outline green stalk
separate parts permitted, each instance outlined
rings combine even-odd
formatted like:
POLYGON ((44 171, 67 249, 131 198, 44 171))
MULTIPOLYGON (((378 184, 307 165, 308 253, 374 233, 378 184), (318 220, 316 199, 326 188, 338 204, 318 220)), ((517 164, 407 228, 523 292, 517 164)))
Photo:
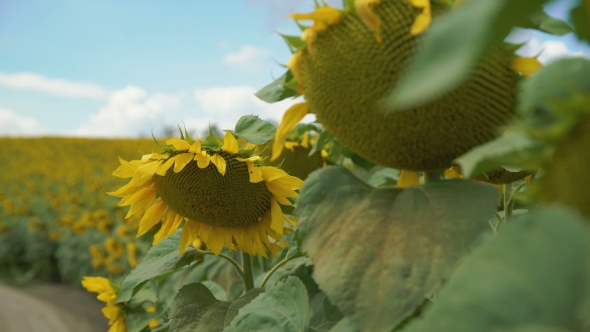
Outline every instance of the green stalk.
POLYGON ((242 268, 244 273, 242 279, 244 287, 244 292, 248 292, 250 290, 254 288, 254 282, 253 269, 250 255, 244 252, 241 253, 242 257, 242 268))
MULTIPOLYGON (((244 271, 240 265, 235 260, 228 256, 224 254, 221 253, 217 256, 227 260, 229 262, 233 265, 237 272, 240 276, 243 281, 244 277, 244 271)), ((205 251, 197 249, 198 252, 204 255, 215 255, 213 252, 209 251, 205 251)))
POLYGON ((289 257, 285 257, 282 261, 275 265, 267 274, 262 281, 259 287, 264 287, 266 283, 267 283, 269 279, 280 267, 284 265, 288 262, 296 258, 298 258, 304 256, 304 254, 302 253, 297 253, 289 257))

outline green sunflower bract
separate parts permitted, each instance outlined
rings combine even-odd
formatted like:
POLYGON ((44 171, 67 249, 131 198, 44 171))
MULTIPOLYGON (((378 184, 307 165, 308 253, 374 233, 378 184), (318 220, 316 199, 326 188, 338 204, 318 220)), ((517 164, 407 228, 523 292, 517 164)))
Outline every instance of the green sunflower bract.
MULTIPOLYGON (((307 48, 295 53, 287 65, 297 80, 300 93, 304 94, 307 105, 298 104, 286 113, 276 135, 273 159, 282 151, 280 144, 288 132, 307 112, 316 114, 317 119, 338 139, 363 157, 375 163, 400 169, 419 171, 441 170, 451 166, 454 159, 474 147, 497 137, 499 128, 513 119, 517 78, 512 55, 500 49, 495 50, 481 59, 465 82, 455 90, 422 107, 402 112, 385 112, 381 102, 400 78, 419 45, 421 33, 430 23, 430 15, 435 16, 449 9, 448 5, 413 0, 365 1, 356 0, 354 11, 348 8, 341 12, 332 7, 331 16, 325 14, 327 6, 318 8, 314 13, 291 15, 296 20, 314 19, 314 24, 304 32, 302 37, 307 43, 307 48), (319 30, 314 27, 318 21, 324 23, 319 30), (322 8, 322 16, 316 13, 322 8)), ((531 63, 525 59, 524 66, 531 63)))

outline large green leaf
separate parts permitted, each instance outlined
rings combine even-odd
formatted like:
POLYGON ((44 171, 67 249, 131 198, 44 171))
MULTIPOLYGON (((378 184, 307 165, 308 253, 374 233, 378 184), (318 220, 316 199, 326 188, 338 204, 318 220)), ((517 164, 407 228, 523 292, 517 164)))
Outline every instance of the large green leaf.
POLYGON ((489 236, 484 243, 471 254, 457 270, 446 286, 442 288, 436 302, 424 313, 423 317, 410 325, 406 332, 432 331, 432 327, 436 325, 436 331, 462 332, 483 331, 552 331, 550 327, 580 331, 579 309, 590 280, 587 275, 590 241, 588 230, 579 215, 560 207, 535 211, 520 217, 501 229, 497 236, 489 236), (524 329, 535 325, 537 329, 524 329))
POLYGON ((250 115, 246 116, 242 116, 238 121, 235 127, 234 135, 239 138, 242 138, 248 142, 254 144, 261 144, 265 143, 273 138, 276 130, 275 126, 268 122, 259 118, 258 116, 254 115, 250 115))
POLYGON ((475 64, 488 49, 500 44, 509 33, 512 27, 524 25, 527 20, 527 16, 537 11, 540 6, 549 0, 528 0, 524 1, 504 0, 471 0, 463 3, 449 14, 434 21, 432 25, 426 32, 423 46, 410 66, 408 72, 390 96, 386 97, 386 105, 389 111, 403 110, 422 105, 433 100, 442 94, 448 93, 460 85, 464 81, 475 64))
POLYGON ((326 296, 323 301, 323 310, 318 313, 322 316, 317 315, 322 319, 316 324, 312 324, 312 319, 309 324, 313 326, 310 329, 311 332, 322 332, 329 331, 340 322, 343 318, 343 316, 336 306, 335 307, 326 296))
POLYGON ((170 332, 208 332, 223 331, 237 315, 239 310, 259 295, 264 292, 263 288, 252 289, 242 297, 232 302, 228 301, 218 301, 207 286, 201 283, 194 283, 185 286, 180 289, 173 302, 170 308, 170 332))
POLYGON ((130 274, 124 279, 118 296, 117 303, 129 301, 139 285, 146 281, 171 271, 177 270, 191 263, 201 255, 194 249, 188 248, 182 256, 179 254, 180 238, 181 229, 174 234, 163 240, 149 250, 144 258, 136 268, 132 270, 130 274))
POLYGON ((540 139, 556 139, 568 131, 577 122, 579 115, 587 110, 587 106, 590 100, 590 60, 579 58, 569 58, 560 60, 550 64, 525 81, 522 86, 518 108, 518 112, 522 115, 522 121, 527 127, 529 134, 540 139))
POLYGON ((299 229, 303 247, 314 264, 316 281, 334 304, 347 316, 352 318, 363 331, 390 331, 407 317, 449 277, 456 265, 483 232, 489 229, 487 220, 493 216, 499 193, 493 186, 465 180, 452 180, 436 182, 403 190, 396 188, 372 188, 354 176, 346 167, 329 167, 312 173, 303 186, 296 213, 299 217, 299 229))
POLYGON ((280 282, 275 286, 267 288, 265 293, 259 296, 242 308, 226 330, 226 332, 253 331, 272 331, 297 332, 306 331, 309 318, 309 301, 307 292, 303 283, 297 277, 290 277, 280 282))
POLYGON ((461 166, 462 173, 465 177, 469 178, 500 167, 508 167, 532 169, 538 168, 542 163, 546 146, 544 143, 532 139, 520 132, 513 132, 487 143, 474 148, 455 160, 456 163, 461 166))

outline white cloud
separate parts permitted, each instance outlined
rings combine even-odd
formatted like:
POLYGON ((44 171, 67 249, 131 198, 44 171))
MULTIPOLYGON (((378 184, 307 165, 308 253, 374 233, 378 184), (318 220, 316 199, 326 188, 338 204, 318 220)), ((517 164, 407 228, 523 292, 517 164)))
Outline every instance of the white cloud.
POLYGON ((532 37, 517 53, 524 56, 538 56, 538 60, 545 64, 550 63, 559 59, 570 57, 581 57, 588 56, 583 53, 571 51, 563 41, 555 40, 549 40, 541 42, 537 37, 532 37))
POLYGON ((12 74, 4 73, 0 73, 0 85, 17 88, 41 91, 69 97, 87 98, 94 99, 106 99, 109 94, 108 90, 96 84, 85 82, 76 82, 60 79, 49 78, 35 73, 16 73, 12 74))
POLYGON ((140 133, 149 132, 150 129, 159 130, 166 117, 166 112, 179 106, 181 101, 178 96, 160 93, 155 93, 150 95, 143 89, 133 86, 128 86, 126 88, 116 91, 109 96, 107 105, 100 108, 98 112, 94 114, 73 133, 77 136, 92 136, 111 137, 136 136, 140 133))
MULTIPOLYGON (((290 99, 271 104, 265 102, 259 99, 254 95, 256 89, 249 86, 225 86, 227 87, 199 88, 195 89, 194 94, 194 98, 198 105, 199 110, 205 113, 196 118, 187 119, 186 123, 188 127, 194 128, 201 132, 207 128, 210 120, 210 122, 218 125, 220 129, 233 129, 241 116, 253 114, 257 115, 261 118, 278 124, 286 110, 297 101, 290 99)), ((313 121, 313 116, 308 116, 304 121, 313 121)))
POLYGON ((37 120, 30 117, 20 116, 16 114, 12 111, 8 109, 0 108, 0 136, 20 135, 30 135, 39 134, 41 127, 37 120))
POLYGON ((270 51, 266 49, 260 48, 250 45, 243 45, 238 51, 230 53, 225 54, 222 59, 225 64, 241 66, 247 68, 253 68, 255 69, 260 68, 260 61, 266 59, 270 55, 270 51))

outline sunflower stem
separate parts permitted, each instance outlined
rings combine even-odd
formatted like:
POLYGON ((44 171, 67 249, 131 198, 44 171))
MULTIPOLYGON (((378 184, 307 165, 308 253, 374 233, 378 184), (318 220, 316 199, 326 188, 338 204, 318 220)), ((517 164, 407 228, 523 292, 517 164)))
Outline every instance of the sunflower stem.
POLYGON ((511 220, 512 216, 513 205, 510 198, 511 198, 512 192, 512 185, 510 182, 509 184, 505 184, 503 189, 504 193, 503 197, 504 199, 504 218, 505 222, 509 222, 511 220))
POLYGON ((426 183, 439 181, 443 179, 443 173, 441 172, 426 172, 424 173, 425 183, 426 183))
MULTIPOLYGON (((231 263, 234 267, 242 279, 244 279, 244 272, 242 268, 239 264, 239 263, 230 257, 224 254, 221 253, 217 256, 225 259, 231 263)), ((205 251, 197 249, 198 252, 204 255, 214 255, 216 254, 211 251, 205 251)))
POLYGON ((241 253, 242 257, 242 261, 243 277, 242 279, 244 287, 244 291, 245 293, 254 288, 254 282, 253 269, 250 255, 244 252, 241 253))
POLYGON ((299 252, 289 257, 285 257, 282 261, 276 264, 267 274, 262 281, 259 287, 264 287, 274 272, 276 272, 280 267, 284 265, 288 262, 296 258, 303 257, 304 255, 305 254, 299 252))

